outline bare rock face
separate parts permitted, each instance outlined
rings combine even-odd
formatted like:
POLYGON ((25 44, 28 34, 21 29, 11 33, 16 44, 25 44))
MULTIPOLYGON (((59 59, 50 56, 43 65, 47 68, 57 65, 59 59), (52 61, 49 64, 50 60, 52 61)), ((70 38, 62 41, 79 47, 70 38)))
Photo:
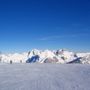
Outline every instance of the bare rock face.
POLYGON ((45 59, 44 63, 57 63, 59 60, 58 59, 54 57, 55 58, 49 58, 45 59))
POLYGON ((64 51, 62 48, 61 50, 57 50, 55 54, 58 56, 58 55, 62 55, 64 51))

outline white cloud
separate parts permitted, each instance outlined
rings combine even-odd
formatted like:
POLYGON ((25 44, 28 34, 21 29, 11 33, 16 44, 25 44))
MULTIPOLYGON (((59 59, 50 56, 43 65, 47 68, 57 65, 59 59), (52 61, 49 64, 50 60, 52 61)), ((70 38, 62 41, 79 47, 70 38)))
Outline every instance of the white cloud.
POLYGON ((66 35, 59 35, 49 36, 40 38, 38 39, 44 41, 47 40, 60 39, 65 38, 72 37, 70 38, 79 37, 88 36, 90 34, 86 33, 82 33, 80 34, 76 34, 68 35, 70 34, 66 35))

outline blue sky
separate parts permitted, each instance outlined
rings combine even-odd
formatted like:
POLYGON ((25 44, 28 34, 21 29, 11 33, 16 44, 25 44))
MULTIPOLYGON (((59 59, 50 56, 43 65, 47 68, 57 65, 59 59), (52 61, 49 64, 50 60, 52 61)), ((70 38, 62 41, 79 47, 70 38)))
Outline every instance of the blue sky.
POLYGON ((0 0, 0 51, 5 52, 21 52, 30 50, 35 48, 40 49, 53 49, 66 48, 75 51, 82 51, 87 52, 85 51, 90 51, 90 1, 88 0, 0 0))

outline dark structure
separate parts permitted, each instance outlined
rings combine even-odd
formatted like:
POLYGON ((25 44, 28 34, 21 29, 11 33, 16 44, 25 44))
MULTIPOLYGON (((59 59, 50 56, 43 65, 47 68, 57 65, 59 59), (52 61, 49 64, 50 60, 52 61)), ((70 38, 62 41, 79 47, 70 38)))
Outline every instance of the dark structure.
POLYGON ((10 60, 10 64, 12 64, 12 60, 10 60))
POLYGON ((22 63, 22 60, 20 60, 20 63, 22 63))

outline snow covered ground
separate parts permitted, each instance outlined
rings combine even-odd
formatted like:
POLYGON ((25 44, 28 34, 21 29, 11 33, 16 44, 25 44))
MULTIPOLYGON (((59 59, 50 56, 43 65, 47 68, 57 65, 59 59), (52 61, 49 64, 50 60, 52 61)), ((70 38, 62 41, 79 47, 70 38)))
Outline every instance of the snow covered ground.
POLYGON ((82 64, 2 64, 1 62, 0 67, 0 90, 90 90, 90 65, 82 64))

